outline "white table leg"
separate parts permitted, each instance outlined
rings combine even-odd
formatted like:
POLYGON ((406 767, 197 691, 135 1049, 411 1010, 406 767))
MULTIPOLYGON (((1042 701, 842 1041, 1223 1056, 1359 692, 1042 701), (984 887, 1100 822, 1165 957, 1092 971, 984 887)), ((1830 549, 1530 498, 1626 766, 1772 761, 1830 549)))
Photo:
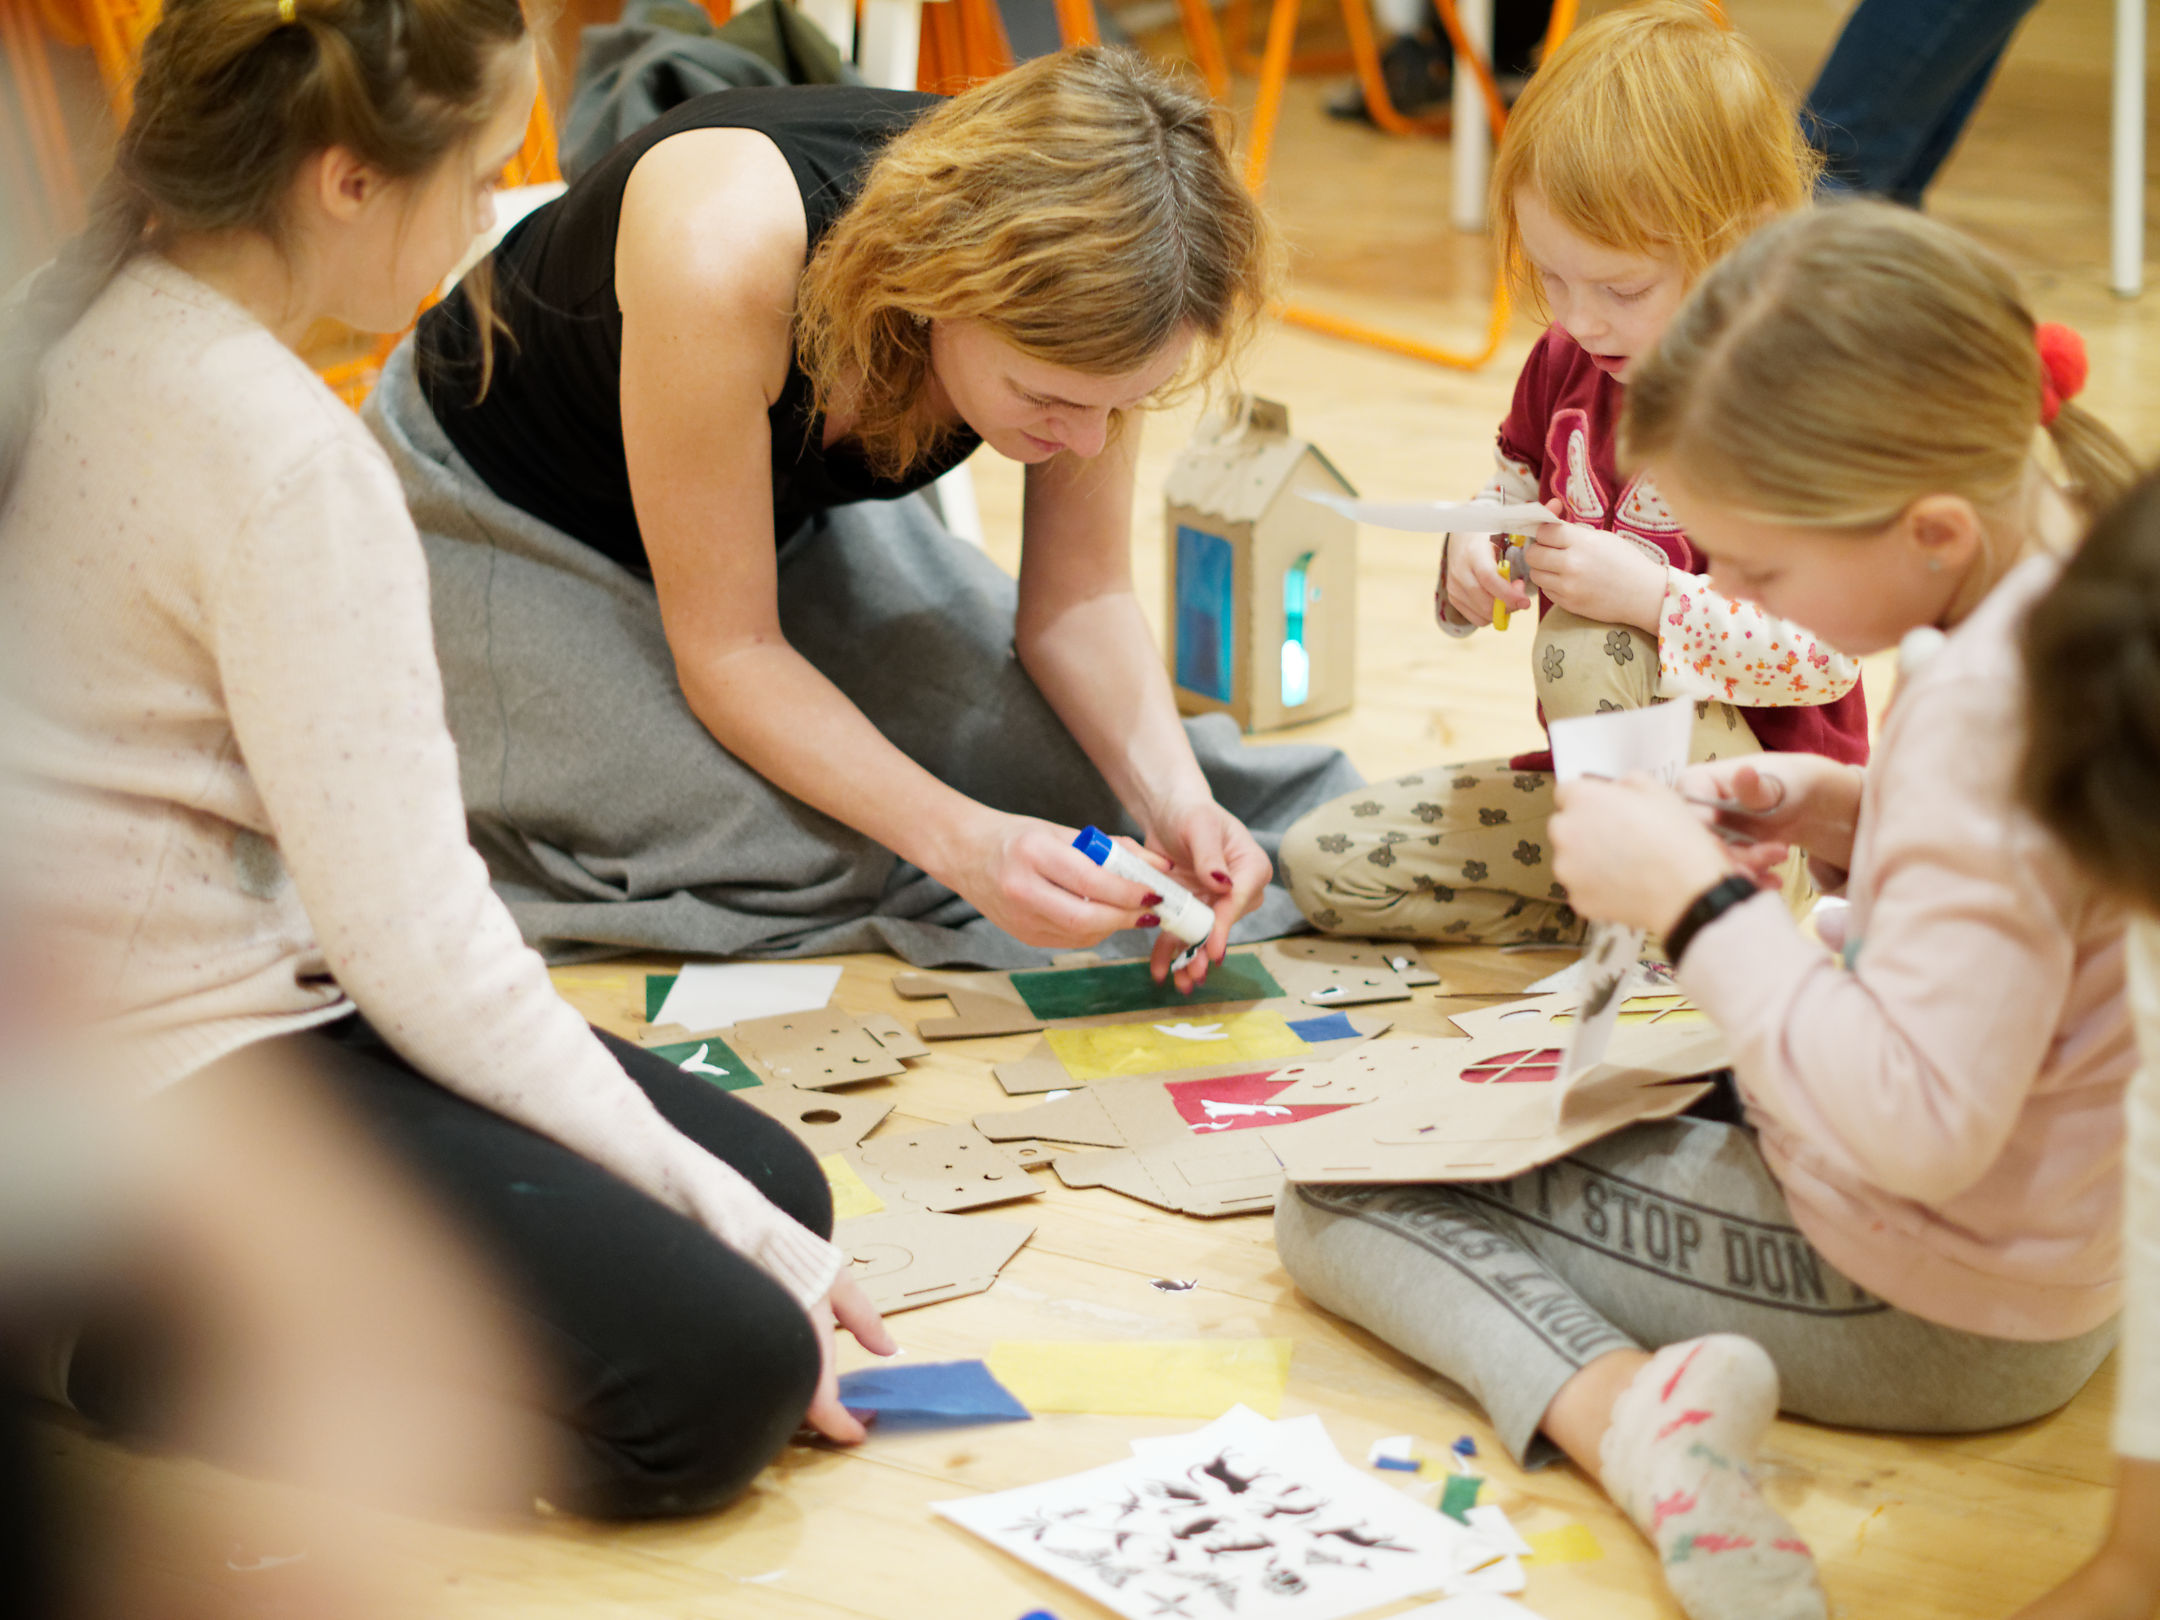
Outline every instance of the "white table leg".
MULTIPOLYGON (((1452 90, 1452 127, 1453 225, 1462 231, 1481 231, 1486 227, 1491 150, 1488 114, 1477 77, 1467 64, 1457 63, 1452 90)), ((1466 35, 1479 54, 1489 57, 1492 32, 1493 0, 1456 0, 1457 14, 1466 35)))
POLYGON ((855 0, 796 0, 798 7, 835 45, 844 60, 853 61, 855 44, 855 0))
POLYGON ((917 87, 920 41, 922 0, 867 0, 861 27, 860 69, 869 84, 885 88, 913 90, 917 87))
POLYGON ((2142 289, 2144 251, 2146 0, 2115 0, 2115 26, 2111 184, 2111 285, 2118 296, 2137 297, 2142 289))

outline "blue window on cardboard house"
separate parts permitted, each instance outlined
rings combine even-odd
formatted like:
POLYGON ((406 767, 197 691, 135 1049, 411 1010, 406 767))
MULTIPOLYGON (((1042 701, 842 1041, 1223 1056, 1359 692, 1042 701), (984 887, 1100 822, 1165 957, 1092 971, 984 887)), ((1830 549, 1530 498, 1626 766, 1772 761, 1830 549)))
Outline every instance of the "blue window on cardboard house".
POLYGON ((1234 549, 1225 538, 1181 524, 1176 530, 1176 677, 1179 687, 1225 704, 1231 701, 1235 648, 1233 607, 1234 549))

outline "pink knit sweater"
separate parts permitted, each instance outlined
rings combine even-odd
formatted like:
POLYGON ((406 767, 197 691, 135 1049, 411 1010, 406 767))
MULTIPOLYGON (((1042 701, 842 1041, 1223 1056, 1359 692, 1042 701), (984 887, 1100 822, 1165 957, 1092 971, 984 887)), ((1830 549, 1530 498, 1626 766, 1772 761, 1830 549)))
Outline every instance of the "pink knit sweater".
POLYGON ((2028 1341, 2073 1337, 2107 1320, 2119 1303, 2125 1089, 2136 1060, 2125 993, 2124 920, 2012 799, 2024 727, 2017 629, 2057 569, 2041 559, 2017 567, 1919 670, 1902 681, 1868 767, 1849 884, 1848 969, 1796 930, 1775 895, 1763 895, 1720 918, 1688 953, 1679 977, 1731 1039, 1741 1091, 1800 1228, 1837 1268, 1893 1305, 1961 1330, 2028 1341))
POLYGON ((134 261, 46 361, 43 410, 0 520, 0 638, 25 712, 9 730, 35 915, 111 1054, 148 1089, 170 1084, 237 1048, 363 1009, 388 1042, 438 1084, 561 1142, 705 1226, 811 1306, 838 1274, 838 1252, 770 1204, 734 1171, 670 1127, 553 987, 499 900, 466 836, 456 757, 444 720, 423 553, 389 463, 352 413, 248 313, 155 254, 134 261))

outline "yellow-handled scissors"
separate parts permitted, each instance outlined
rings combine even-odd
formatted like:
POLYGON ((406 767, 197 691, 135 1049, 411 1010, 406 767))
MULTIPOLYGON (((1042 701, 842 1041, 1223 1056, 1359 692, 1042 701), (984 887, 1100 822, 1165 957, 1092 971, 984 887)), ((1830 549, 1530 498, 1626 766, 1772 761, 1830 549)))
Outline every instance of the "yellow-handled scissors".
MULTIPOLYGON (((1522 537, 1500 536, 1498 540, 1505 542, 1497 562, 1497 570, 1500 578, 1505 582, 1513 579, 1514 559, 1521 549, 1522 537)), ((1492 618, 1493 629, 1505 631, 1509 624, 1509 611, 1504 601, 1496 596, 1493 601, 1492 618)))

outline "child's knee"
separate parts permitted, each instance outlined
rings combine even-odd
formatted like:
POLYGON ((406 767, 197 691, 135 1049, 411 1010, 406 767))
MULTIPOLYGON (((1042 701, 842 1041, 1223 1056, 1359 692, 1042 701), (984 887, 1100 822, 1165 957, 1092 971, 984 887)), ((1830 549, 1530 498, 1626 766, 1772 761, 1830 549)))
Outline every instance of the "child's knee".
POLYGON ((1562 608, 1550 607, 1540 619, 1533 649, 1533 675, 1546 719, 1569 718, 1616 708, 1643 708, 1655 701, 1658 667, 1656 639, 1645 631, 1587 620, 1562 608))

